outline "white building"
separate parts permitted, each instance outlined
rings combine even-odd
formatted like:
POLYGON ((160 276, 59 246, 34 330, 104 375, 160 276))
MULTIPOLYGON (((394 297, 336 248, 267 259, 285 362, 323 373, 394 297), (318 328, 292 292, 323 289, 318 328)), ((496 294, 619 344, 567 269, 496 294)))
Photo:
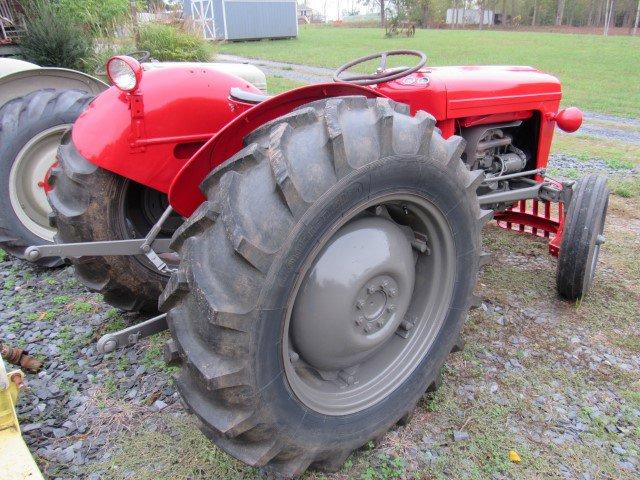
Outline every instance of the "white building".
MULTIPOLYGON (((471 25, 479 25, 481 16, 479 9, 469 9, 457 8, 459 9, 448 8, 446 14, 446 24, 471 25)), ((491 10, 483 10, 483 25, 494 25, 494 12, 491 10)))

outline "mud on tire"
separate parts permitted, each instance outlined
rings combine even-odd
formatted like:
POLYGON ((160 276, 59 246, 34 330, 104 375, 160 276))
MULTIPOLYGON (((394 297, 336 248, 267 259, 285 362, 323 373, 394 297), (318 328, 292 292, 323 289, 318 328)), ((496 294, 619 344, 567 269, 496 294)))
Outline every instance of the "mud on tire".
MULTIPOLYGON (((34 208, 38 213, 31 212, 39 218, 31 218, 27 212, 29 205, 14 208, 16 204, 29 203, 34 199, 23 199, 11 194, 10 182, 18 183, 15 176, 29 175, 31 165, 24 165, 24 171, 12 172, 20 166, 15 164, 19 156, 26 155, 24 150, 37 137, 41 136, 52 141, 75 121, 94 96, 75 90, 43 89, 9 101, 0 110, 0 247, 19 258, 24 258, 24 251, 27 246, 49 243, 50 239, 45 238, 42 230, 48 233, 46 212, 41 212, 37 202, 34 208), (22 219, 16 209, 23 210, 22 215, 28 216, 30 220, 22 219)), ((34 262, 41 266, 53 267, 61 265, 63 261, 59 258, 44 258, 34 262)))
POLYGON ((482 174, 468 171, 459 158, 464 147, 461 137, 442 140, 432 116, 420 111, 412 118, 406 106, 384 99, 344 97, 314 102, 259 128, 245 139, 246 148, 212 172, 200 187, 208 198, 173 236, 173 248, 181 252, 181 263, 161 296, 161 309, 167 310, 172 338, 167 347, 169 356, 183 364, 176 384, 190 410, 201 420, 203 433, 224 450, 244 462, 284 476, 297 476, 309 468, 337 470, 353 450, 380 436, 410 413, 429 386, 437 382, 439 371, 455 343, 468 312, 478 271, 481 229, 492 213, 479 209, 475 192, 482 174), (436 338, 414 369, 399 386, 371 406, 346 415, 326 415, 306 406, 294 392, 287 376, 282 349, 288 307, 295 294, 301 271, 316 246, 354 209, 392 192, 407 192, 436 204, 451 228, 454 248, 450 302, 442 307, 444 320, 436 338))
MULTIPOLYGON (((160 213, 164 208, 163 195, 92 164, 82 157, 74 145, 69 131, 63 138, 58 153, 59 165, 52 169, 50 180, 52 188, 48 198, 53 210, 52 221, 58 229, 55 241, 64 243, 130 239, 143 237, 153 224, 153 220, 141 220, 135 224, 125 215, 129 205, 137 215, 143 211, 142 200, 138 197, 145 194, 154 195, 155 209, 160 213)), ((128 256, 85 257, 72 260, 77 276, 89 289, 103 294, 105 302, 124 310, 152 313, 157 311, 158 298, 168 279, 168 275, 161 273, 142 255, 128 256)), ((163 229, 160 237, 172 234, 163 229)))

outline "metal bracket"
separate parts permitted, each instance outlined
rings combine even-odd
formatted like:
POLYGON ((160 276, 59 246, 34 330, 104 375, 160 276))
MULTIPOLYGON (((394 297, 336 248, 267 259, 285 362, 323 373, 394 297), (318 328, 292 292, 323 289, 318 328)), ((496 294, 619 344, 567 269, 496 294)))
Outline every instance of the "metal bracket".
MULTIPOLYGON (((68 258, 80 258, 86 256, 115 256, 138 255, 143 254, 141 248, 145 243, 146 239, 135 239, 131 240, 120 240, 58 244, 51 244, 28 247, 25 251, 25 255, 27 259, 33 261, 42 258, 58 256, 68 258)), ((152 244, 153 251, 157 253, 164 253, 170 251, 169 247, 170 239, 155 239, 152 244)))
POLYGON ((49 257, 78 258, 89 256, 112 256, 145 255, 160 272, 167 273, 174 272, 157 254, 169 252, 170 239, 158 239, 157 237, 163 225, 173 211, 172 207, 168 206, 160 218, 152 227, 144 239, 121 240, 41 245, 28 247, 25 251, 26 258, 31 261, 49 257))
POLYGON ((138 342, 140 339, 145 338, 165 330, 168 328, 166 317, 165 313, 145 321, 119 331, 103 335, 97 342, 96 350, 100 353, 104 354, 112 352, 117 349, 132 345, 138 342))
POLYGON ((479 196, 478 199, 481 206, 515 202, 528 199, 536 199, 540 197, 540 190, 548 184, 543 183, 539 183, 533 186, 521 188, 507 191, 488 194, 479 196))

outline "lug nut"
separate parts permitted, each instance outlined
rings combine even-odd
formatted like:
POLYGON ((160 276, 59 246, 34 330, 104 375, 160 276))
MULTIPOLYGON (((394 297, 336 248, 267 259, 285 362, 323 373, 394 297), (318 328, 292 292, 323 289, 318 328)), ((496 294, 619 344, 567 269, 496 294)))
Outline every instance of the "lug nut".
POLYGON ((386 309, 389 312, 394 312, 396 310, 396 306, 392 304, 391 304, 387 306, 386 309))
POLYGON ((397 296, 398 292, 397 289, 392 289, 389 293, 390 296, 393 297, 397 296))
POLYGON ((361 326, 363 322, 362 318, 359 318, 355 320, 355 325, 357 326, 361 326))
POLYGON ((296 363, 298 362, 300 358, 298 353, 294 351, 290 351, 289 355, 290 361, 290 362, 295 364, 296 363))
POLYGON ((372 294, 377 290, 372 286, 368 286, 370 287, 367 287, 367 293, 372 294))
POLYGON ((358 300, 356 304, 356 308, 360 310, 361 309, 364 307, 364 301, 362 300, 358 300))
POLYGON ((411 330, 414 326, 415 325, 411 322, 405 320, 401 322, 400 327, 403 330, 407 331, 411 330))
POLYGON ((384 324, 384 322, 382 320, 378 320, 376 323, 376 324, 380 329, 384 324))
POLYGON ((366 325, 364 328, 364 331, 368 333, 370 333, 372 331, 372 327, 370 325, 366 325))

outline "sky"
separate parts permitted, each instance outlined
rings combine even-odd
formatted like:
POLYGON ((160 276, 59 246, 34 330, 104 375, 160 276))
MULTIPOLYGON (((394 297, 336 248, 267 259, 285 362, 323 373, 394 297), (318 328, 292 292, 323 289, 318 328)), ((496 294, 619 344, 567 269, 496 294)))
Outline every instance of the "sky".
MULTIPOLYGON (((342 16, 342 12, 346 10, 356 9, 363 12, 367 9, 356 0, 306 0, 307 5, 325 15, 326 10, 326 17, 330 20, 338 19, 338 13, 342 16)), ((303 3, 300 0, 299 3, 303 3)))

